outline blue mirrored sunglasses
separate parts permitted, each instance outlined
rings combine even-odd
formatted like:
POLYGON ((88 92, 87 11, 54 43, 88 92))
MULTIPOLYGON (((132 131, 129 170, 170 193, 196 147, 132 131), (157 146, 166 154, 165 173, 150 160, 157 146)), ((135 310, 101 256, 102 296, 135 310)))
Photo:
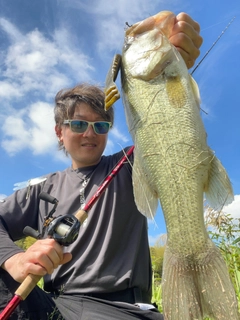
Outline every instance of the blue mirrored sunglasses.
POLYGON ((88 128, 90 124, 93 128, 95 133, 98 134, 107 134, 112 124, 111 122, 101 121, 92 122, 83 120, 65 120, 64 119, 63 124, 68 125, 70 125, 70 129, 72 130, 72 132, 83 134, 88 128))

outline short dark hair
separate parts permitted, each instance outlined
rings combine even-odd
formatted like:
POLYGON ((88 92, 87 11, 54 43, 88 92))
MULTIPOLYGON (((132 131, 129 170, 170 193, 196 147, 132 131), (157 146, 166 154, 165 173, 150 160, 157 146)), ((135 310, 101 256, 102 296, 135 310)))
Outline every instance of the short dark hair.
MULTIPOLYGON (((104 120, 112 123, 113 126, 114 118, 114 111, 112 107, 107 111, 104 110, 105 104, 105 94, 103 89, 99 86, 85 83, 83 83, 75 86, 75 87, 67 89, 63 89, 58 92, 55 97, 54 117, 56 125, 60 127, 63 123, 64 120, 68 119, 72 119, 76 107, 79 103, 84 102, 88 104, 92 108, 94 112, 98 113, 104 120)), ((61 142, 59 142, 59 149, 65 149, 61 142)))

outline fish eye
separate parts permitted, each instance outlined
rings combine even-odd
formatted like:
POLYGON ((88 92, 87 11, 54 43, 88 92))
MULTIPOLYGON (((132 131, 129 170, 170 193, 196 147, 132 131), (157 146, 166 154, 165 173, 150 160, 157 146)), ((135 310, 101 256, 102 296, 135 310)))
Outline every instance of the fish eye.
POLYGON ((130 46, 130 44, 126 42, 125 42, 123 46, 124 51, 127 51, 130 46))

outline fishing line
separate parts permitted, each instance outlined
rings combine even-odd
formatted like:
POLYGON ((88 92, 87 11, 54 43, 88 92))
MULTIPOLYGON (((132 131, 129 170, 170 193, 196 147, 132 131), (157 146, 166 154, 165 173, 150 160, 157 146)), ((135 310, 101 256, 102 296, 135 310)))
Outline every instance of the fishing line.
POLYGON ((224 24, 222 23, 228 20, 228 19, 229 18, 225 19, 219 22, 212 25, 210 25, 202 29, 201 27, 201 30, 202 32, 212 28, 221 24, 224 24))
POLYGON ((218 37, 216 41, 214 42, 210 48, 205 54, 203 57, 196 66, 191 73, 191 75, 192 75, 203 61, 210 52, 220 39, 229 27, 233 22, 235 18, 234 16, 232 19, 222 32, 218 37))

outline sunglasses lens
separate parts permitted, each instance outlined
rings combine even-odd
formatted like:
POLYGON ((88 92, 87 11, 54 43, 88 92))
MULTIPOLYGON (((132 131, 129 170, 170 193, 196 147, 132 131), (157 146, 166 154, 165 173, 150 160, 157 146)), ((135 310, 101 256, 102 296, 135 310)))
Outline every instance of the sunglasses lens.
POLYGON ((88 123, 86 121, 76 120, 72 120, 71 123, 71 128, 73 132, 79 133, 83 133, 87 130, 88 126, 88 123))
POLYGON ((108 132, 110 128, 110 124, 107 122, 95 122, 94 125, 94 129, 97 134, 104 134, 108 133, 108 132))
POLYGON ((89 122, 81 120, 65 120, 67 121, 63 124, 70 124, 71 130, 74 132, 82 134, 83 133, 86 131, 89 125, 89 124, 93 125, 94 130, 96 134, 104 134, 108 133, 111 124, 109 122, 101 121, 93 122, 89 122))

